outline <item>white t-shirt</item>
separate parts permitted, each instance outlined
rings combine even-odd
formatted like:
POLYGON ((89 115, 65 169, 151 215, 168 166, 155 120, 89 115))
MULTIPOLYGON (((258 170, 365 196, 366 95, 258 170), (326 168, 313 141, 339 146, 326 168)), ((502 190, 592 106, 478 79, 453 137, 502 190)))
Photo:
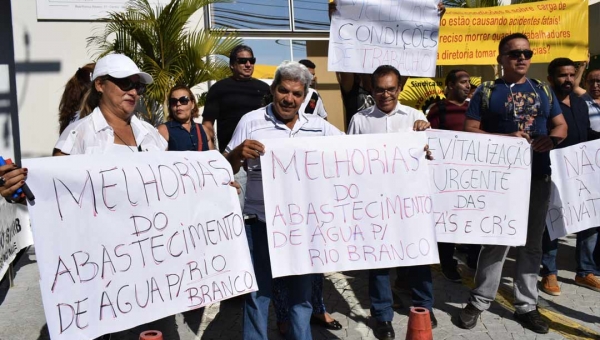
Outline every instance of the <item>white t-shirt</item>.
POLYGON ((323 105, 323 101, 316 90, 309 88, 307 95, 299 110, 308 114, 315 114, 323 118, 327 118, 327 113, 323 105), (314 104, 314 109, 312 113, 307 113, 306 109, 309 105, 313 106, 314 104), (313 95, 316 95, 316 100, 313 100, 313 95))
MULTIPOLYGON (((292 130, 275 117, 272 110, 272 103, 267 106, 248 113, 243 116, 237 126, 230 141, 225 150, 228 153, 248 139, 260 141, 266 139, 342 135, 345 134, 323 119, 315 115, 308 115, 301 111, 299 113, 299 117, 292 130)), ((248 162, 248 176, 244 209, 244 214, 256 214, 261 221, 265 221, 265 215, 264 200, 261 171, 260 159, 253 160, 251 158, 248 162)))
POLYGON ((138 147, 142 151, 166 151, 168 145, 167 141, 163 138, 153 126, 140 120, 134 115, 131 120, 131 125, 137 145, 137 147, 120 145, 114 143, 114 133, 112 128, 107 122, 98 106, 89 116, 72 123, 66 128, 60 136, 54 148, 66 154, 72 155, 79 154, 96 154, 128 152, 138 152, 138 147))
POLYGON ((415 121, 420 120, 427 121, 426 117, 422 111, 403 105, 398 102, 394 110, 388 114, 384 113, 375 106, 360 111, 353 116, 349 125, 348 134, 392 133, 391 132, 411 131, 415 121))

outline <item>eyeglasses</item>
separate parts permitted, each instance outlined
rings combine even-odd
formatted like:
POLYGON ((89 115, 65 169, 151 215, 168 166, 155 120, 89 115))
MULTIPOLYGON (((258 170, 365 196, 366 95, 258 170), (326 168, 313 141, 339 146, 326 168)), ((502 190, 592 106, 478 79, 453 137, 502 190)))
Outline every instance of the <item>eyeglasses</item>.
POLYGON ((526 61, 527 60, 531 59, 534 53, 532 50, 511 50, 503 54, 513 59, 517 59, 521 58, 522 55, 526 61))
POLYGON ((183 96, 179 98, 170 98, 169 101, 168 100, 170 106, 175 106, 178 104, 176 103, 181 103, 182 105, 186 105, 190 102, 190 98, 186 96, 183 96))
POLYGON ((110 81, 116 85, 120 89, 125 92, 127 92, 133 89, 135 89, 137 94, 140 95, 144 94, 146 91, 146 84, 144 84, 140 82, 135 82, 133 81, 129 78, 115 78, 109 75, 106 79, 110 81))
POLYGON ((256 58, 254 57, 250 57, 252 58, 237 58, 236 61, 239 64, 246 64, 248 62, 253 65, 256 63, 256 58))
POLYGON ((392 87, 394 88, 389 88, 385 89, 381 88, 374 88, 373 92, 377 95, 383 95, 386 93, 390 93, 388 94, 394 95, 398 89, 398 87, 392 87))
POLYGON ((590 79, 588 81, 587 79, 587 83, 591 86, 598 85, 600 85, 600 79, 590 79))

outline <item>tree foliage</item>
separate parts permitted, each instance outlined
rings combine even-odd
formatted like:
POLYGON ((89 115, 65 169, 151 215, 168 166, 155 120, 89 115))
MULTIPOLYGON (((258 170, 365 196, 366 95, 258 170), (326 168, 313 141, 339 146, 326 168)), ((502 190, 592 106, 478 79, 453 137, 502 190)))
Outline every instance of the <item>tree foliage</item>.
POLYGON ((149 73, 154 78, 154 83, 148 86, 148 90, 141 99, 141 117, 155 125, 163 122, 167 92, 175 85, 182 84, 192 87, 204 82, 219 80, 231 75, 227 59, 231 50, 242 41, 233 34, 225 30, 205 30, 196 28, 202 25, 191 21, 192 16, 204 7, 214 3, 229 2, 229 0, 174 0, 166 5, 153 7, 148 0, 130 0, 124 12, 111 12, 103 20, 107 22, 95 30, 93 35, 87 39, 88 48, 95 49, 97 58, 110 53, 122 53, 129 57, 145 72, 149 73))

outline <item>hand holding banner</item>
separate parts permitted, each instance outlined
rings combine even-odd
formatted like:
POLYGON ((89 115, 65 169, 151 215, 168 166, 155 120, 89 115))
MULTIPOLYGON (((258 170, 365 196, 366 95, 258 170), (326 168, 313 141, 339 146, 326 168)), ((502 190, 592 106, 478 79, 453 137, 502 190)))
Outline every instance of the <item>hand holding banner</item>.
POLYGON ((337 10, 331 19, 328 60, 328 71, 363 73, 372 73, 379 65, 391 65, 397 68, 402 75, 423 76, 435 76, 435 71, 439 29, 439 19, 436 1, 402 0, 337 0, 337 10))
POLYGON ((428 166, 424 150, 426 135, 422 132, 264 140, 266 152, 261 158, 266 220, 273 277, 338 271, 406 266, 437 263, 438 257, 432 217, 432 202, 429 185, 428 166))
POLYGON ((562 236, 600 226, 600 139, 550 151, 550 155, 552 167, 552 190, 546 222, 551 240, 562 236))
POLYGON ((228 185, 233 178, 229 164, 217 151, 201 152, 177 152, 118 154, 96 156, 86 155, 24 160, 29 170, 28 182, 37 197, 30 209, 41 279, 40 284, 48 328, 52 339, 70 339, 95 338, 103 334, 118 331, 191 309, 198 308, 257 289, 246 238, 244 222, 235 189, 228 185))
POLYGON ((458 243, 491 244, 517 246, 524 245, 526 241, 528 219, 531 173, 531 148, 525 139, 519 138, 443 130, 427 130, 428 144, 434 158, 430 167, 432 179, 432 193, 437 241, 442 242, 458 243), (507 202, 512 202, 510 209, 507 209, 507 202))

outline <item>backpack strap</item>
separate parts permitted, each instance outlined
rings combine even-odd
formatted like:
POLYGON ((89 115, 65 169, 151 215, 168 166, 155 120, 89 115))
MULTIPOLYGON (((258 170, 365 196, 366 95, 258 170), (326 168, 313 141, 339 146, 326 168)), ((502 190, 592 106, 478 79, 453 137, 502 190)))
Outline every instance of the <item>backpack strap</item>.
POLYGON ((481 112, 487 112, 489 108, 489 104, 491 96, 492 91, 495 87, 495 81, 486 81, 481 84, 482 85, 481 96, 482 96, 481 101, 481 112))

